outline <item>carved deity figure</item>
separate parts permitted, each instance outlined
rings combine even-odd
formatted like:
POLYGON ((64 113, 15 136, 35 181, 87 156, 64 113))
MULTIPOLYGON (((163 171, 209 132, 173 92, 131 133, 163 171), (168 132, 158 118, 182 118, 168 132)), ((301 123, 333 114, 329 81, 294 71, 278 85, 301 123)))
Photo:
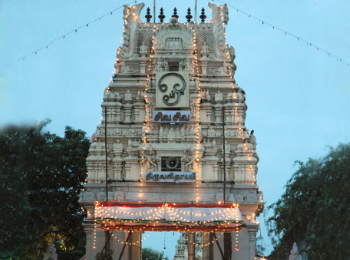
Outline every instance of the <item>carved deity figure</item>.
POLYGON ((202 56, 208 57, 209 53, 209 49, 206 43, 204 41, 204 43, 202 47, 201 52, 202 56))
POLYGON ((125 100, 129 100, 127 101, 132 100, 132 95, 130 91, 128 89, 127 92, 125 94, 125 100))
POLYGON ((156 64, 155 68, 156 66, 156 71, 158 72, 162 71, 162 65, 161 61, 157 61, 156 64))
POLYGON ((121 63, 116 62, 114 68, 115 66, 116 72, 117 73, 122 73, 125 68, 125 62, 119 62, 121 63))
POLYGON ((174 17, 171 17, 169 28, 174 30, 175 29, 179 29, 180 25, 178 23, 178 18, 174 17))
POLYGON ((143 42, 141 46, 140 47, 140 56, 142 57, 146 57, 146 56, 148 52, 147 47, 144 42, 143 42))
POLYGON ((171 127, 168 134, 168 138, 175 138, 175 133, 172 127, 171 127))
POLYGON ((215 133, 216 135, 215 130, 213 126, 209 126, 208 133, 208 137, 215 137, 215 133))
POLYGON ((187 59, 184 59, 179 62, 179 66, 181 69, 182 70, 188 70, 188 64, 187 59))
POLYGON ((210 101, 211 99, 210 95, 209 90, 205 90, 201 93, 203 93, 202 98, 204 101, 210 101))
POLYGON ((227 64, 224 60, 223 64, 222 68, 223 66, 223 71, 228 74, 230 73, 230 68, 231 66, 228 62, 227 64))
POLYGON ((119 64, 117 63, 116 62, 116 66, 115 66, 118 73, 123 74, 131 73, 135 73, 135 70, 134 69, 130 69, 129 66, 126 65, 124 61, 120 62, 119 64))
POLYGON ((136 131, 134 127, 131 127, 129 130, 128 134, 134 136, 132 135, 136 135, 136 131))
POLYGON ((114 132, 113 134, 117 136, 118 136, 122 135, 122 131, 117 125, 117 127, 114 132))
POLYGON ((116 152, 122 152, 123 150, 123 146, 119 139, 118 140, 117 138, 116 143, 113 144, 113 151, 116 152))
POLYGON ((298 251, 298 248, 296 243, 294 241, 293 247, 291 251, 291 253, 289 257, 289 260, 302 260, 302 258, 298 251))
POLYGON ((56 252, 56 248, 54 247, 53 242, 50 242, 49 246, 45 255, 43 259, 44 260, 57 260, 57 256, 58 257, 56 252))
POLYGON ((181 127, 181 131, 180 129, 181 133, 181 137, 184 138, 185 136, 185 127, 183 124, 181 127))
POLYGON ((105 91, 104 95, 104 99, 105 101, 110 100, 114 98, 115 98, 115 96, 114 92, 110 91, 106 90, 108 91, 105 91))
POLYGON ((142 127, 142 136, 146 136, 146 127, 144 124, 142 127))
POLYGON ((230 135, 230 131, 231 133, 230 129, 229 129, 225 127, 225 130, 224 131, 225 137, 229 137, 230 135))
POLYGON ((91 143, 94 143, 96 141, 96 137, 95 132, 91 137, 91 143))
POLYGON ((130 138, 128 141, 128 150, 130 148, 131 150, 132 146, 132 140, 130 138))
MULTIPOLYGON (((227 141, 225 141, 225 154, 227 157, 230 153, 230 146, 231 148, 230 144, 227 143, 227 141)), ((221 146, 222 152, 224 150, 223 147, 223 143, 221 146)))
POLYGON ((152 150, 147 153, 149 154, 144 156, 147 158, 147 164, 146 164, 149 171, 153 171, 157 170, 158 167, 157 160, 156 152, 152 150))
POLYGON ((231 61, 232 62, 233 62, 236 56, 235 55, 235 50, 233 46, 231 46, 228 48, 231 61))
POLYGON ((226 62, 223 62, 223 65, 220 67, 212 71, 214 72, 211 72, 215 75, 225 75, 229 72, 227 70, 227 66, 228 66, 226 62))
POLYGON ((215 101, 218 102, 222 102, 223 100, 223 95, 218 89, 218 91, 215 95, 215 101))
POLYGON ((253 149, 256 150, 256 144, 257 146, 256 138, 253 133, 250 135, 250 142, 253 146, 253 149))
POLYGON ((162 61, 162 66, 164 71, 168 71, 169 69, 168 61, 164 59, 162 61))
POLYGON ((156 71, 168 71, 168 62, 164 59, 162 58, 158 60, 156 64, 156 71))
POLYGON ((160 126, 159 133, 159 138, 162 138, 163 136, 163 130, 164 132, 163 127, 164 126, 160 126))
POLYGON ((193 171, 194 169, 194 162, 196 158, 193 154, 192 150, 188 149, 190 150, 185 151, 187 150, 184 151, 184 156, 182 158, 182 162, 184 165, 184 170, 187 171, 193 171))

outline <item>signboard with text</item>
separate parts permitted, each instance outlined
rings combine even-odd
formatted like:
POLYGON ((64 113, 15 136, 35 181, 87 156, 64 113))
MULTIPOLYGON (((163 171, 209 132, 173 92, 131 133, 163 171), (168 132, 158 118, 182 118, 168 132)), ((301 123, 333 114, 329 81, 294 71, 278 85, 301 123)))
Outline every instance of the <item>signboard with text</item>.
POLYGON ((173 171, 175 172, 167 171, 146 171, 146 182, 196 182, 196 173, 194 172, 181 172, 173 171))
POLYGON ((156 123, 190 123, 191 121, 191 112, 189 111, 184 111, 165 110, 161 111, 154 111, 153 114, 153 122, 156 123))

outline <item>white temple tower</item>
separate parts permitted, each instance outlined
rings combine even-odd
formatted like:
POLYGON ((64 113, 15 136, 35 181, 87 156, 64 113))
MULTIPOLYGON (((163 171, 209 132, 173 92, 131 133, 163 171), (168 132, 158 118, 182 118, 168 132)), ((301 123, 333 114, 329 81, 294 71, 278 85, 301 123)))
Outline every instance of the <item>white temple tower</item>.
MULTIPOLYGON (((105 239, 104 231, 100 229, 107 218, 111 234, 111 249, 115 250, 114 259, 118 259, 122 250, 122 259, 141 259, 141 231, 128 232, 120 226, 126 223, 146 223, 148 227, 150 216, 134 217, 129 221, 119 216, 126 213, 116 209, 112 215, 106 211, 95 212, 95 202, 106 202, 106 157, 108 178, 108 201, 117 207, 150 206, 163 203, 167 206, 179 204, 185 207, 207 207, 210 214, 218 214, 208 208, 214 205, 223 206, 224 198, 224 169, 226 174, 225 206, 239 203, 239 220, 241 231, 232 233, 233 259, 253 260, 255 255, 255 239, 259 226, 255 221, 263 208, 263 196, 256 183, 258 156, 256 152, 256 139, 249 131, 245 124, 247 106, 244 90, 236 83, 234 76, 236 68, 234 48, 227 45, 225 40, 226 28, 229 19, 227 6, 219 6, 209 3, 213 18, 208 22, 195 23, 191 22, 179 23, 176 13, 167 23, 141 22, 140 13, 145 4, 124 7, 124 44, 117 49, 116 73, 104 93, 102 107, 103 119, 92 138, 92 142, 87 160, 88 176, 80 201, 87 210, 88 216, 85 226, 87 237, 87 260, 95 259, 95 254, 102 251, 105 239), (112 229, 112 221, 123 223, 116 228, 112 229), (226 140, 223 146, 223 131, 226 140), (96 225, 98 217, 101 226, 96 225)), ((213 233, 203 230, 203 259, 220 259, 217 243, 212 243, 213 233)), ((185 221, 183 210, 174 208, 170 217, 174 226, 185 221)), ((217 233, 218 241, 223 246, 223 236, 217 233)), ((217 220, 207 218, 207 222, 213 223, 217 220)), ((197 222, 204 225, 202 220, 197 222)), ((144 210, 142 214, 149 213, 144 210)))

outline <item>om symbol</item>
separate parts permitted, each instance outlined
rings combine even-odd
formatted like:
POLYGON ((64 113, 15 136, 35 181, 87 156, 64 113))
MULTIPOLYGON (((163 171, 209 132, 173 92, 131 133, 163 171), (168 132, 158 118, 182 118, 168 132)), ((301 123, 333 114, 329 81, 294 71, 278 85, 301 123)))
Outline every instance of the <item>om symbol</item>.
POLYGON ((159 90, 162 92, 166 92, 168 89, 168 88, 167 84, 162 83, 163 79, 167 77, 168 76, 174 76, 180 79, 182 83, 182 88, 178 89, 179 86, 180 88, 180 84, 177 83, 173 85, 173 90, 168 94, 170 95, 164 95, 163 97, 163 101, 166 105, 171 106, 176 105, 180 100, 180 96, 183 95, 184 95, 184 91, 186 88, 186 83, 184 79, 180 74, 174 73, 170 73, 163 75, 160 79, 158 85, 159 90), (169 102, 170 98, 175 98, 177 99, 173 102, 169 102))

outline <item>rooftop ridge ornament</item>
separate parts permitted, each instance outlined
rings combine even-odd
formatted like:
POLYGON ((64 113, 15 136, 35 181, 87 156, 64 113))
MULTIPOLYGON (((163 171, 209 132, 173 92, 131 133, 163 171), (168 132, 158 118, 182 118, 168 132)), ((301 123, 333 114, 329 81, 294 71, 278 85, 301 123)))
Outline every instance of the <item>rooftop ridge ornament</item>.
MULTIPOLYGON (((125 7, 123 13, 124 22, 122 46, 118 48, 115 66, 116 70, 103 96, 101 125, 95 131, 87 160, 88 176, 79 200, 87 209, 88 221, 84 222, 84 227, 87 232, 86 260, 94 260, 96 253, 114 243, 109 243, 108 237, 122 244, 130 259, 140 260, 142 256, 140 250, 134 250, 131 246, 142 247, 142 232, 147 231, 208 232, 225 233, 222 237, 226 243, 226 252, 243 251, 244 259, 254 260, 254 250, 248 250, 254 247, 254 238, 259 228, 256 218, 263 209, 263 193, 258 190, 256 183, 258 156, 256 152, 256 140, 245 126, 247 108, 244 92, 234 81, 234 50, 225 41, 225 30, 228 19, 228 10, 226 6, 209 4, 212 20, 205 14, 206 8, 195 15, 189 7, 181 15, 175 7, 165 18, 165 9, 158 6, 161 12, 157 14, 154 2, 141 13, 142 4, 125 7), (244 219, 236 203, 241 203, 245 214, 244 219), (242 230, 250 236, 242 235, 238 244, 238 232, 242 230), (133 232, 132 241, 122 233, 133 232), (240 184, 228 189, 226 184, 230 183, 240 184), (121 236, 117 241, 114 231, 120 232, 121 236), (225 138, 222 143, 219 139, 223 133, 225 138), (217 75, 216 79, 209 74, 217 75)), ((205 233, 204 243, 193 240, 189 246, 193 252, 204 252, 205 258, 214 258, 218 248, 210 247, 216 240, 205 233)))
POLYGON ((172 29, 179 29, 180 27, 179 23, 178 22, 178 18, 174 17, 171 17, 169 28, 172 29))
POLYGON ((178 19, 179 17, 177 14, 177 9, 175 6, 174 10, 174 14, 171 16, 178 19))
POLYGON ((147 10, 147 14, 146 12, 145 18, 147 19, 147 22, 151 22, 150 21, 152 17, 152 15, 150 13, 150 9, 148 6, 147 10))
POLYGON ((160 15, 157 17, 159 18, 161 23, 163 23, 165 17, 164 12, 164 10, 161 6, 160 11, 160 15))
POLYGON ((206 9, 202 8, 200 18, 201 18, 201 22, 204 23, 207 16, 205 14, 205 10, 206 9))
POLYGON ((190 23, 193 16, 191 14, 191 10, 192 9, 188 8, 186 18, 189 23, 190 23))

